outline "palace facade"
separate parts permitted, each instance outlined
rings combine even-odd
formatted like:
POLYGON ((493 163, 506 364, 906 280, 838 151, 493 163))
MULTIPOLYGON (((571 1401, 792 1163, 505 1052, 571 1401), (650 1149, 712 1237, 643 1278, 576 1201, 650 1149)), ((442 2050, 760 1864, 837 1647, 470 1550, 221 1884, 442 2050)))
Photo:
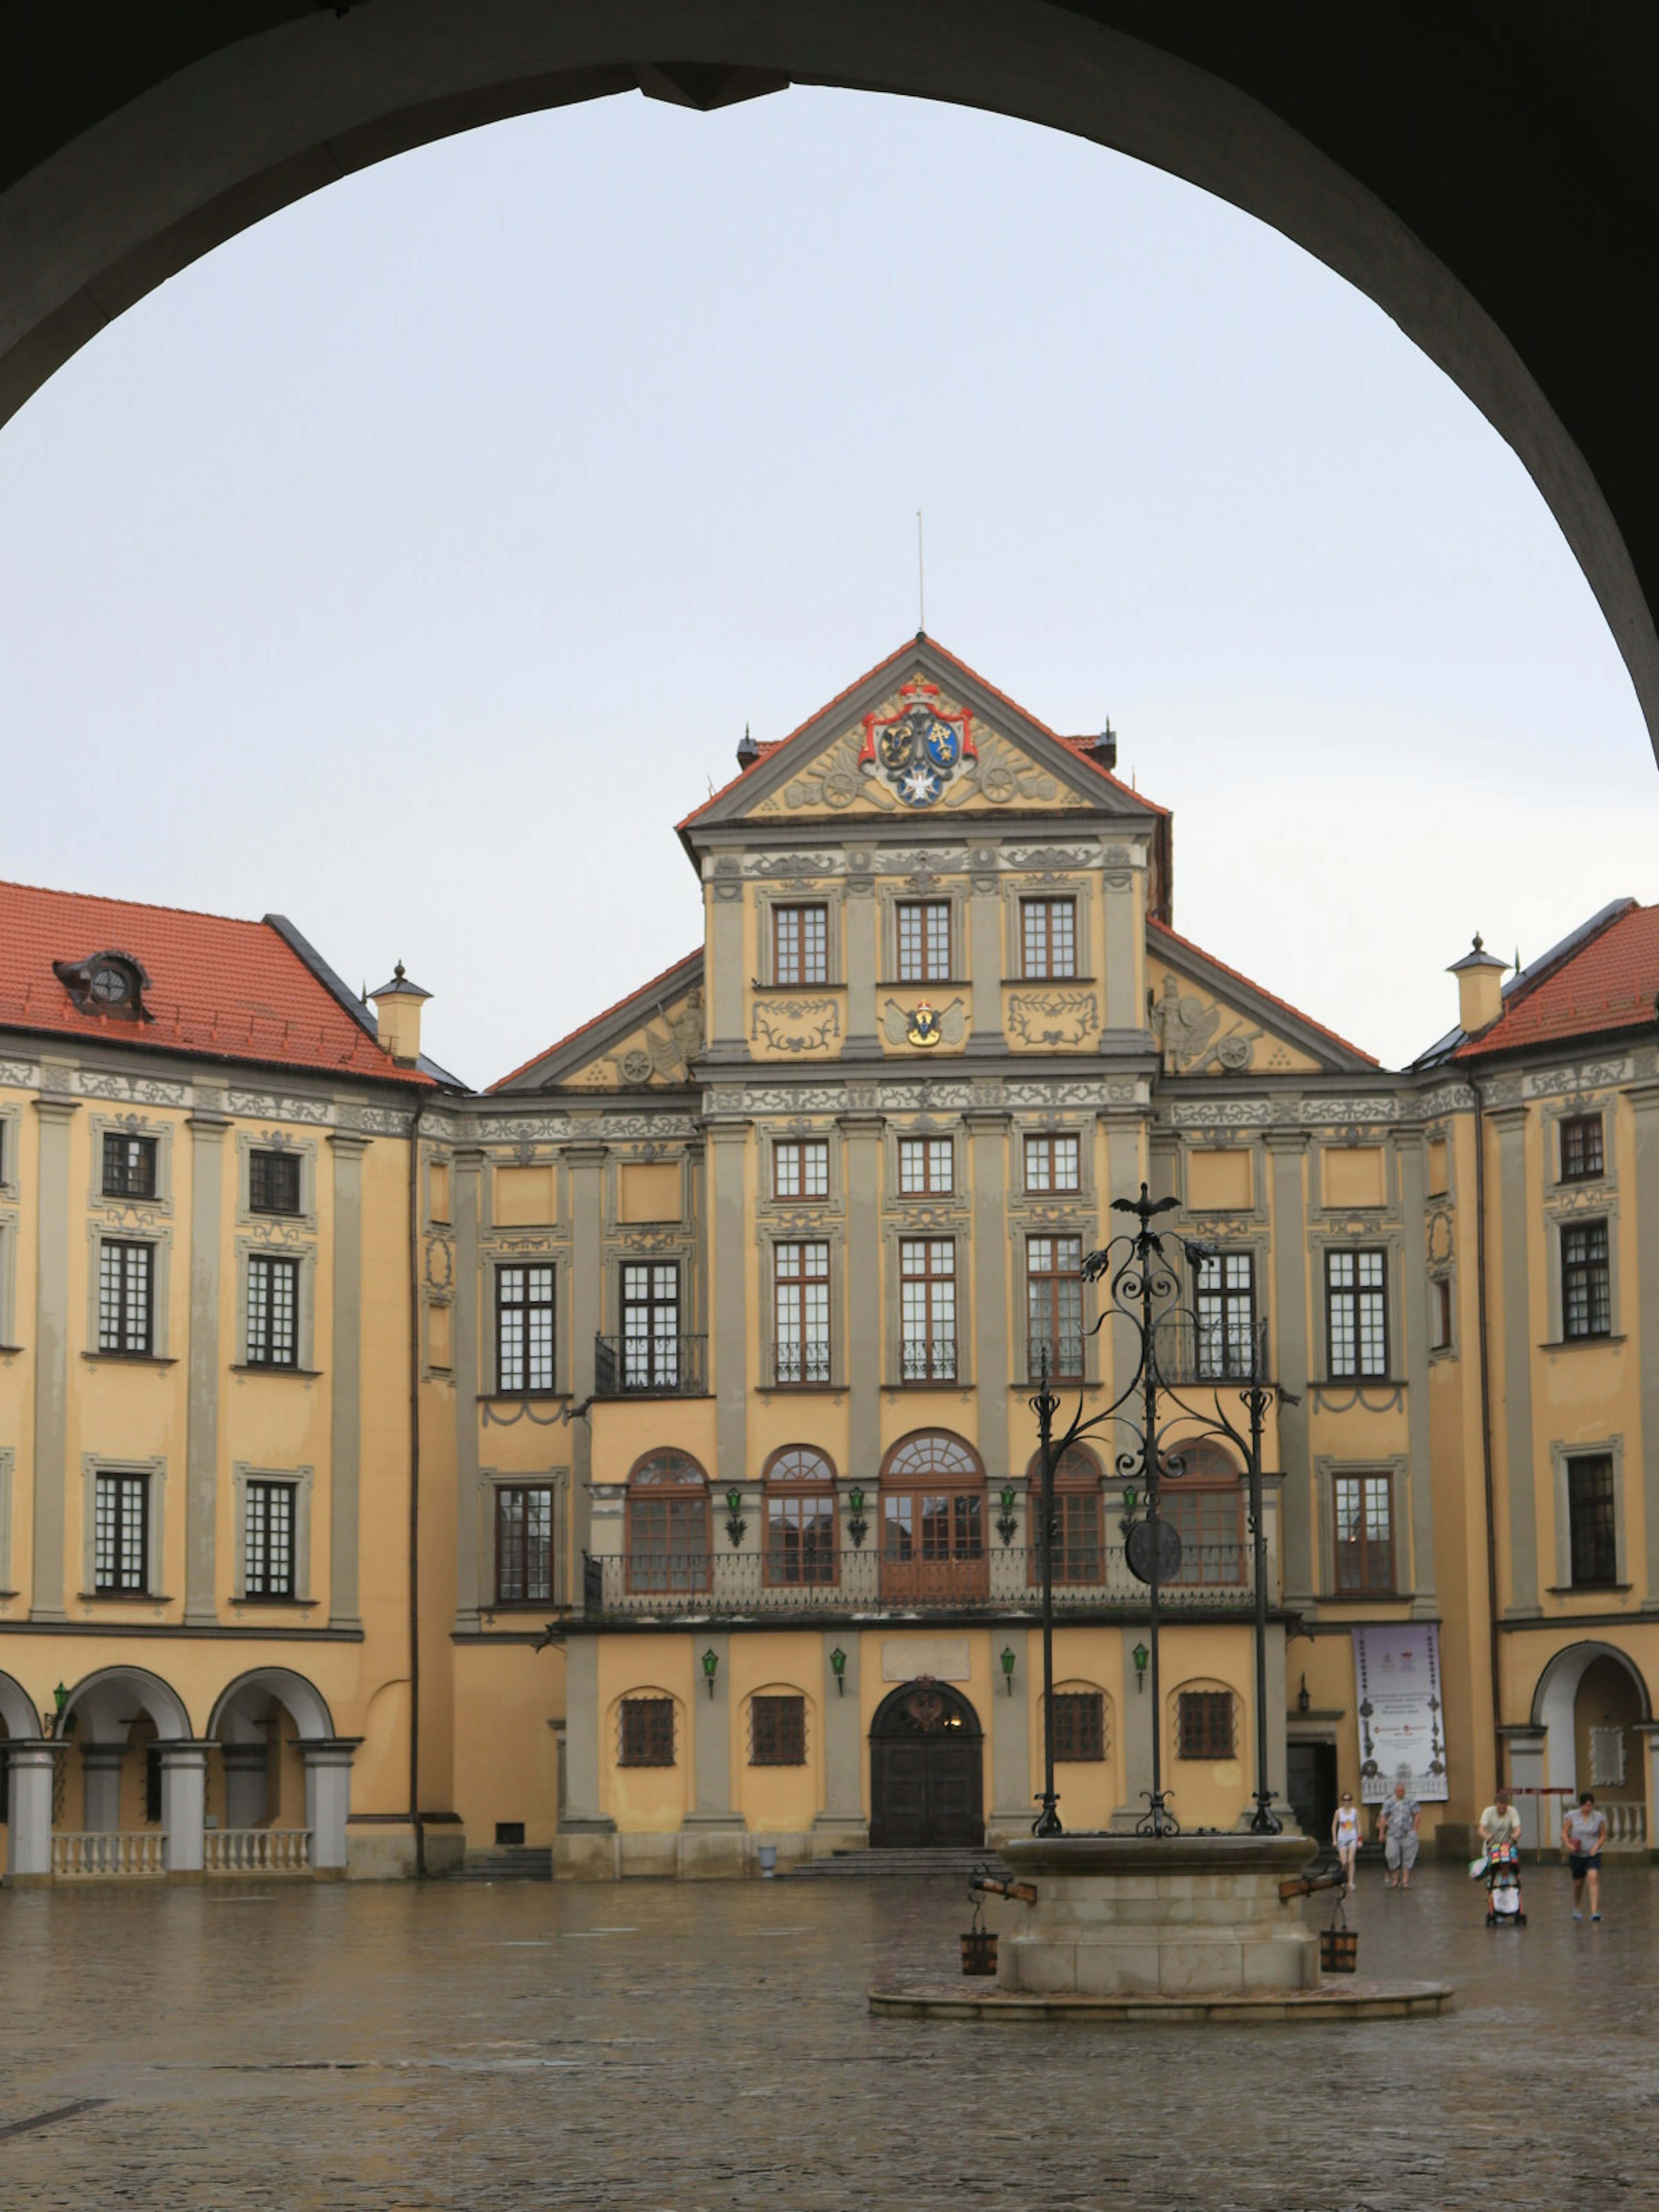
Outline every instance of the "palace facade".
POLYGON ((1134 1497, 1109 1428, 1066 1456, 1054 1526, 1057 1780, 1069 1827, 1131 1824, 1144 1809, 1155 1742, 1182 1825, 1233 1826, 1255 1784, 1251 1556, 1237 1451, 1218 1430, 1255 1363, 1278 1387, 1265 1437, 1271 1783, 1316 1828, 1341 1787, 1386 1787, 1382 1668, 1425 1663, 1425 1827, 1460 1852, 1498 1778, 1540 1794, 1595 1784, 1622 1850, 1650 1847, 1659 1735, 1659 912, 1621 901, 1518 976, 1477 947, 1456 963, 1459 1026, 1395 1073, 1176 933, 1171 817, 1116 778, 1113 740, 1059 737, 931 641, 918 636, 785 739, 742 748, 738 776, 678 829, 704 895, 701 946, 482 1095, 421 1055, 421 993, 398 971, 367 1006, 280 916, 253 924, 14 887, 0 888, 0 1714, 11 1880, 444 1871, 466 1854, 545 1849, 566 1875, 720 1874, 866 1845, 977 1844, 1028 1824, 1043 1778, 1032 1394, 1045 1370, 1067 1408, 1104 1409, 1133 1373, 1133 1337, 1079 1271, 1143 1183, 1168 1200, 1188 1314, 1160 1342, 1159 1367, 1178 1391, 1163 1510, 1182 1540, 1150 1686, 1146 1595, 1122 1554, 1134 1497))

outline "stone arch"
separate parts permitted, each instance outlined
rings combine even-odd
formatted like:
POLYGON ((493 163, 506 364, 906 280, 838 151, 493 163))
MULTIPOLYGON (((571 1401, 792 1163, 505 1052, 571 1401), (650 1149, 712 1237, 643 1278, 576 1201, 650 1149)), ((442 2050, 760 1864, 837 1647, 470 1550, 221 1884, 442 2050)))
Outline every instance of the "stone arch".
POLYGON ((908 1481, 938 1479, 949 1483, 958 1484, 984 1480, 984 1466, 979 1454, 965 1438, 949 1430, 927 1428, 910 1431, 896 1441, 883 1457, 881 1480, 908 1481))
POLYGON ((1545 1732, 1545 1760, 1549 1786, 1575 1790, 1589 1785, 1577 1775, 1576 1728, 1577 1694, 1587 1672, 1598 1660, 1613 1661, 1629 1677, 1636 1688, 1643 1721, 1652 1720, 1651 1700, 1642 1673, 1630 1656, 1613 1644, 1590 1639, 1570 1645, 1553 1656, 1540 1672, 1530 1709, 1533 1724, 1545 1732))
POLYGON ((876 1848, 977 1848, 983 1842, 984 1732, 972 1702, 955 1686, 921 1676, 895 1687, 883 1700, 872 1718, 870 1735, 871 1844, 876 1848))
POLYGON ((167 1683, 149 1670, 128 1665, 115 1665, 94 1671, 71 1689, 52 1733, 62 1738, 72 1715, 77 1718, 77 1734, 81 1741, 112 1742, 125 1741, 126 1726, 118 1710, 122 1704, 136 1701, 153 1723, 158 1741, 191 1741, 193 1734, 184 1702, 167 1683))
POLYGON ((336 1732, 327 1704, 311 1681, 289 1669, 268 1667, 248 1671, 228 1684, 216 1700, 208 1723, 207 1736, 216 1740, 229 1730, 229 1740, 252 1740, 253 1727, 246 1708, 261 1696, 280 1701, 292 1716, 302 1740, 333 1739, 336 1732))
POLYGON ((9 1674, 0 1673, 0 1721, 9 1739, 35 1738, 40 1735, 40 1718, 23 1687, 9 1674))
POLYGON ((872 1739, 939 1733, 941 1728, 959 1732, 963 1740, 979 1739, 984 1733, 975 1707, 963 1692, 951 1684, 920 1676, 896 1687, 882 1700, 872 1719, 870 1731, 872 1739), (944 1711, 938 1727, 923 1725, 933 1717, 912 1710, 912 1700, 938 1698, 944 1711))

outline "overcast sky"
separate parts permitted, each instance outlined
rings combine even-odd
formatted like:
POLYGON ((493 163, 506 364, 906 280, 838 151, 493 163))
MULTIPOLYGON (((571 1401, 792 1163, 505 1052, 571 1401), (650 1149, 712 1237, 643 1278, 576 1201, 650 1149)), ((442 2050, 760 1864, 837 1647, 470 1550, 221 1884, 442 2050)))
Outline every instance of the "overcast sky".
POLYGON ((177 276, 80 354, 0 434, 0 875, 243 915, 285 911, 353 981, 379 982, 398 957, 428 989, 428 1048, 472 1083, 489 1081, 690 948, 701 933, 696 881, 671 824, 729 774, 740 735, 781 736, 916 629, 915 509, 926 510, 928 630, 1056 728, 1118 727, 1122 769, 1176 813, 1176 925, 1212 951, 1394 1064, 1449 1025, 1455 988, 1443 971, 1477 928, 1527 959, 1613 896, 1659 896, 1659 778, 1623 665, 1566 546, 1519 463, 1468 404, 1372 306, 1272 231, 1152 169, 1031 127, 925 104, 797 90, 706 118, 630 97, 498 126, 407 155, 303 201, 177 276))

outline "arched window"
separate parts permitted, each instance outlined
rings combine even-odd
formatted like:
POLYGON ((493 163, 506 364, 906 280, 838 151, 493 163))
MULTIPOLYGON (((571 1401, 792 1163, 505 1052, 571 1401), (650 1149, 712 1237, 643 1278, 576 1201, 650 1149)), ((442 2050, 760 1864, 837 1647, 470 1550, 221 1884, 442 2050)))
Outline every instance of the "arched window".
POLYGON ((833 1584, 837 1579, 836 1477, 833 1463, 824 1453, 809 1445, 789 1445, 774 1454, 764 1469, 766 1526, 765 1582, 770 1586, 793 1587, 833 1584))
POLYGON ((884 1594, 895 1596, 948 1600, 983 1595, 988 1586, 984 1543, 984 1474, 979 1457, 963 1440, 949 1432, 925 1431, 904 1438, 889 1452, 882 1474, 884 1594))
MULTIPOLYGON (((1078 1584, 1100 1583, 1103 1579, 1101 1466, 1092 1449, 1075 1442, 1062 1454, 1054 1468, 1054 1583, 1078 1584)), ((1028 1572, 1031 1583, 1042 1580, 1042 1456, 1035 1453, 1028 1467, 1028 1572)))
POLYGON ((1175 1526, 1182 1540, 1183 1558, 1176 1582, 1180 1586, 1237 1586, 1247 1578, 1247 1554, 1244 1540, 1243 1484, 1240 1469, 1220 1446, 1206 1439, 1171 1445, 1165 1459, 1180 1465, 1180 1476, 1166 1479, 1160 1487, 1159 1515, 1175 1526))
POLYGON ((637 1462, 629 1477, 627 1498, 628 1589, 634 1593, 702 1592, 709 1588, 709 1507, 708 1479, 700 1465, 685 1452, 665 1448, 647 1455, 637 1462))

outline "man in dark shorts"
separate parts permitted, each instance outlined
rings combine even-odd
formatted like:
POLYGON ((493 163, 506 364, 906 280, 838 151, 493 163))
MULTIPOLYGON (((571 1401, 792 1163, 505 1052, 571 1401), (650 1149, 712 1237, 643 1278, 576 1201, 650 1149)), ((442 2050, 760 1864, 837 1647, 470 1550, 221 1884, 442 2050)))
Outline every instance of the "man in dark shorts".
POLYGON ((1562 1836, 1563 1849, 1567 1851, 1573 1887, 1573 1919, 1582 1920, 1584 1890, 1588 1885, 1591 1921, 1600 1921, 1599 1896, 1600 1855, 1607 1829, 1607 1816, 1595 1807, 1593 1793, 1586 1791, 1581 1794, 1578 1808, 1565 1815, 1562 1836))

